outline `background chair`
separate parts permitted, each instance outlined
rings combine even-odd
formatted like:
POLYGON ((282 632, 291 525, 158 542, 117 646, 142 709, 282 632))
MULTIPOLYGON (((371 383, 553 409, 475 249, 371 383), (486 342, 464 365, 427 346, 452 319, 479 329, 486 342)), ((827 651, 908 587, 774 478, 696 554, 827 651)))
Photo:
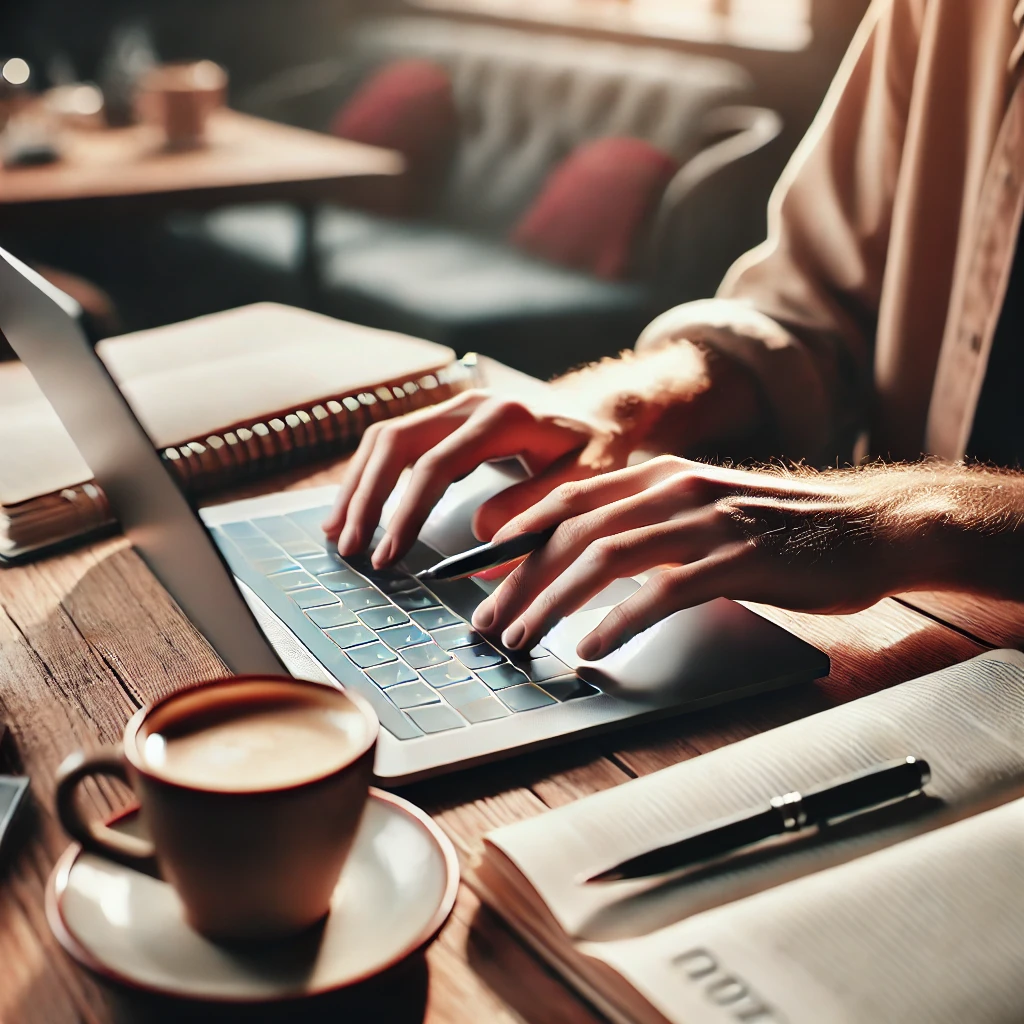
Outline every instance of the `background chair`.
POLYGON ((319 287, 310 295, 301 277, 304 222, 301 212, 283 205, 227 208, 209 214, 174 216, 166 227, 174 261, 203 269, 204 286, 190 296, 196 307, 268 298, 308 305, 342 317, 483 352, 542 376, 629 346, 649 318, 681 299, 711 292, 734 257, 763 236, 765 202, 775 175, 765 172, 764 155, 782 123, 772 111, 742 105, 752 89, 747 72, 727 61, 617 43, 404 16, 369 21, 354 32, 338 61, 292 70, 257 89, 243 106, 268 116, 319 129, 342 129, 373 83, 400 67, 435 68, 447 74, 456 124, 452 134, 438 115, 433 177, 413 168, 416 202, 402 210, 371 196, 360 210, 324 204, 312 218, 319 287), (551 247, 523 246, 524 225, 565 164, 597 139, 641 139, 678 168, 635 224, 629 257, 618 273, 603 275, 556 262, 551 247))

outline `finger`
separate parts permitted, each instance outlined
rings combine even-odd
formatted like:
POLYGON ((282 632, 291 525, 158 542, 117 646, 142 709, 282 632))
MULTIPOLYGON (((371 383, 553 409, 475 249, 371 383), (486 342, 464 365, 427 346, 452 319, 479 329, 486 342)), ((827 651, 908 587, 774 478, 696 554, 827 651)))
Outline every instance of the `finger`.
MULTIPOLYGON (((647 526, 666 523, 676 515, 677 499, 674 488, 664 481, 618 501, 570 518, 561 523, 544 546, 536 551, 498 587, 492 595, 478 607, 473 619, 476 628, 499 633, 525 610, 538 595, 573 564, 595 542, 647 526)), ((676 521, 676 528, 685 533, 686 526, 676 521)))
POLYGON ((428 514, 450 484, 487 461, 519 454, 538 447, 530 436, 532 427, 535 432, 539 427, 526 410, 507 403, 493 403, 476 410, 470 418, 449 435, 422 455, 415 464, 406 490, 390 522, 387 533, 373 554, 373 564, 378 567, 388 564, 406 552, 419 532, 428 514))
POLYGON ((684 461, 671 457, 660 457, 649 462, 585 479, 562 483, 531 507, 514 517, 495 533, 493 541, 500 542, 522 533, 541 530, 635 494, 669 477, 679 477, 674 486, 678 487, 681 503, 680 508, 691 507, 697 500, 688 498, 687 491, 692 487, 691 476, 679 465, 684 461))
POLYGON ((502 643, 511 649, 528 649, 550 630, 557 621, 576 610, 616 579, 630 576, 662 564, 694 561, 705 557, 716 543, 700 525, 682 527, 678 521, 654 525, 597 540, 564 572, 540 594, 502 634, 502 643))
POLYGON ((322 527, 328 539, 336 542, 343 529, 349 502, 373 449, 380 424, 373 424, 364 434, 356 451, 349 460, 345 467, 332 510, 322 527))
POLYGON ((378 434, 373 450, 366 462, 349 503, 344 529, 339 541, 339 550, 342 555, 360 552, 365 549, 379 523, 384 503, 395 487, 404 469, 455 430, 459 425, 447 416, 444 420, 432 419, 422 423, 404 423, 397 421, 391 428, 386 423, 378 434))
POLYGON ((342 554, 361 551, 379 522, 380 509, 405 466, 468 418, 474 409, 487 400, 488 392, 467 391, 435 406, 422 409, 396 419, 374 424, 367 430, 344 475, 331 518, 324 526, 328 539, 337 540, 342 554), (379 473, 384 474, 389 483, 378 482, 379 473))
POLYGON ((497 531, 514 517, 534 505, 561 484, 589 477, 593 472, 579 462, 580 448, 569 452, 538 474, 507 488, 481 505, 474 515, 472 527, 475 536, 482 541, 490 541, 497 531))
POLYGON ((704 558, 678 568, 665 570, 643 584, 639 590, 609 612, 599 625, 578 644, 576 653, 583 660, 594 661, 606 656, 630 639, 671 614, 735 592, 737 586, 742 587, 743 563, 750 550, 749 544, 739 543, 716 550, 704 558))

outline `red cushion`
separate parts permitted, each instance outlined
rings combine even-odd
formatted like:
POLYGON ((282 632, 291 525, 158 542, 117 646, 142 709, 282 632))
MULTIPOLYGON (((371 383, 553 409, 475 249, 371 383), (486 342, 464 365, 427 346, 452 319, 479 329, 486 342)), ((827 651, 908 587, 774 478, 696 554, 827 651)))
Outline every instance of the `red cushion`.
POLYGON ((581 145, 551 172, 540 194, 512 232, 513 243, 544 259, 612 280, 627 276, 637 239, 653 214, 679 164, 672 157, 647 142, 632 138, 605 138, 581 145))
POLYGON ((346 139, 396 150, 406 159, 406 173, 399 178, 374 183, 372 194, 376 199, 364 203, 394 215, 413 214, 423 209, 444 172, 458 135, 458 119, 449 76, 444 68, 426 60, 404 59, 390 63, 371 76, 336 114, 331 125, 332 133, 346 139))

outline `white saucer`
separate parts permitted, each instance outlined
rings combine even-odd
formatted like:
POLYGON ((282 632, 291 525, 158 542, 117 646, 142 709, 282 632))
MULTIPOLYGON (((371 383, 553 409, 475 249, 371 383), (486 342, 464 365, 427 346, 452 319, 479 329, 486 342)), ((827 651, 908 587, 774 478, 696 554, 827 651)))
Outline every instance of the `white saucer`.
MULTIPOLYGON (((319 996, 360 982, 394 965, 432 941, 452 910, 459 881, 458 861, 452 844, 423 811, 392 794, 374 789, 324 926, 294 939, 257 947, 225 947, 203 938, 185 923, 179 898, 168 883, 81 851, 74 843, 57 862, 47 887, 46 911, 51 928, 65 950, 84 967, 110 981, 134 989, 184 999, 247 1004, 319 996)), ((134 810, 118 819, 114 827, 138 833, 141 824, 134 810)))

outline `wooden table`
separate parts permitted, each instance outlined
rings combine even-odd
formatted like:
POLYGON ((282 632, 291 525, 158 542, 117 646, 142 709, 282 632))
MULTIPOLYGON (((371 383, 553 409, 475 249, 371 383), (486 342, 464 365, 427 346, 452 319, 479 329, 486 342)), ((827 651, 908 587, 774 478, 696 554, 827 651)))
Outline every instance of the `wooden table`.
POLYGON ((115 129, 69 130, 63 135, 63 159, 46 166, 0 169, 0 224, 33 226, 51 218, 147 215, 184 207, 203 208, 230 202, 276 200, 308 202, 347 195, 370 179, 402 173, 404 163, 398 153, 246 115, 223 108, 210 116, 207 144, 199 149, 167 152, 157 129, 143 125, 115 129))
POLYGON ((286 201, 295 204, 303 219, 300 271, 310 302, 316 301, 320 284, 315 248, 314 217, 317 203, 329 200, 358 206, 377 178, 402 174, 404 159, 395 152, 250 116, 226 108, 214 112, 209 119, 206 146, 172 153, 165 148, 159 130, 146 124, 114 129, 68 129, 62 137, 62 158, 51 165, 0 169, 0 225, 6 231, 28 233, 46 226, 61 226, 84 220, 117 224, 132 218, 154 219, 172 210, 209 208, 228 203, 286 201))
MULTIPOLYGON (((0 714, 13 731, 12 767, 31 775, 34 810, 21 843, 0 876, 0 1020, 7 1024, 71 1024, 76 1021, 107 1022, 112 1018, 95 985, 64 956, 43 919, 43 891, 48 872, 67 841, 53 815, 52 794, 56 767, 70 750, 116 741, 128 716, 141 704, 184 683, 222 672, 222 665, 205 641, 185 619, 122 537, 117 537, 36 564, 0 572, 0 714)), ((829 679, 707 711, 592 738, 411 787, 404 793, 432 813, 468 859, 488 829, 534 815, 752 734, 968 658, 992 643, 1024 637, 1024 606, 928 594, 911 600, 888 599, 857 615, 819 617, 762 608, 764 614, 828 651, 834 668, 829 679)), ((329 1019, 428 1022, 432 1024, 513 1024, 595 1024, 600 1018, 537 960, 463 886, 454 915, 411 982, 404 975, 402 999, 381 1009, 379 990, 362 1009, 329 1019)), ((107 787, 89 795, 97 812, 113 810, 125 800, 124 794, 107 787)), ((337 466, 288 482, 288 487, 322 484, 337 479, 337 466)))

